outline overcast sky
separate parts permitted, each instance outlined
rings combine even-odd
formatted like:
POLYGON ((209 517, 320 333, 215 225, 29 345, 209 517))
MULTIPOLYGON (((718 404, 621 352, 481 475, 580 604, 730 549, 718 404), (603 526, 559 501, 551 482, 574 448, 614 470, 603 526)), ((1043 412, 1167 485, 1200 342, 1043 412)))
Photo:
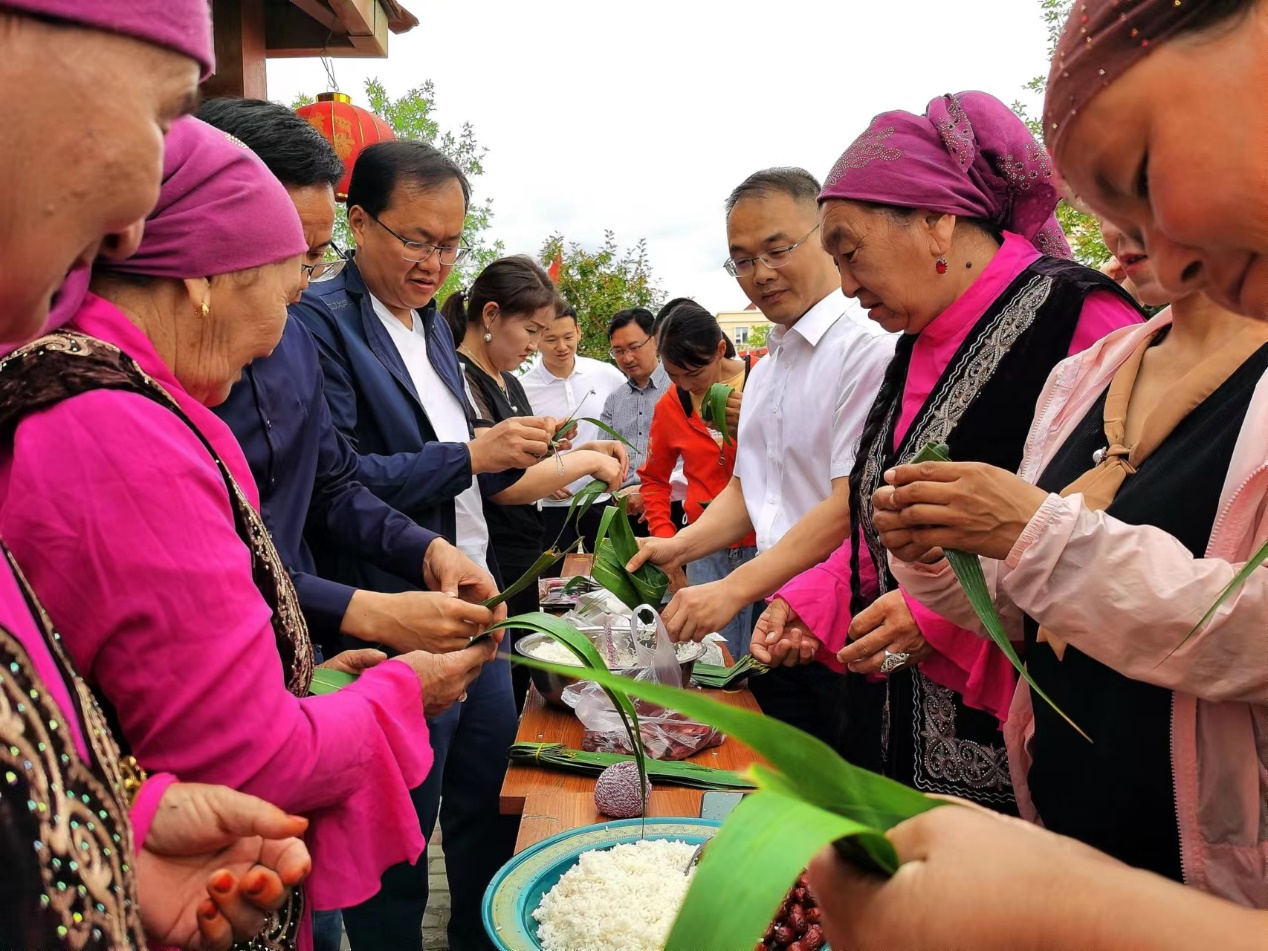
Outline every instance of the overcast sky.
MULTIPOLYGON (((729 190, 750 172, 771 165, 801 165, 822 179, 840 153, 878 112, 899 108, 922 112, 930 97, 974 88, 1037 105, 1021 87, 1046 68, 1046 37, 1038 0, 842 0, 832 3, 809 0, 624 0, 589 0, 450 2, 443 0, 403 0, 422 23, 409 33, 391 37, 388 60, 334 59, 339 88, 364 107, 363 79, 377 76, 394 96, 429 79, 433 82, 442 130, 470 122, 488 155, 475 195, 494 199, 493 236, 504 240, 508 252, 536 253, 552 231, 593 247, 610 228, 624 247, 646 237, 655 276, 669 296, 690 295, 714 311, 741 309, 748 301, 719 265, 727 255, 722 204, 729 190)), ((314 94, 328 88, 320 60, 270 60, 269 98, 288 104, 299 91, 314 94)))

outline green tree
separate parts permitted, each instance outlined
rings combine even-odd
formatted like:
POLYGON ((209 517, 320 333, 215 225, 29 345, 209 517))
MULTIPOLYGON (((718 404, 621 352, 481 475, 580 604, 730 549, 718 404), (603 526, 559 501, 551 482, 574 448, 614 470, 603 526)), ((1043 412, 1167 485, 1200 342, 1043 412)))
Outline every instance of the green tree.
POLYGON ((756 350, 766 346, 771 326, 766 324, 750 328, 744 348, 748 350, 756 350))
MULTIPOLYGON (((484 171, 483 162, 488 150, 480 145, 470 123, 464 123, 459 132, 443 131, 434 116, 436 108, 434 84, 429 80, 394 99, 376 77, 365 80, 365 93, 371 109, 391 126, 398 139, 428 142, 453 160, 473 184, 484 171)), ((462 265, 455 268, 437 294, 437 300, 442 301, 452 292, 502 254, 505 245, 500 241, 490 241, 487 234, 493 215, 491 198, 477 201, 474 196, 464 226, 464 243, 473 249, 462 265)), ((346 251, 354 244, 346 219, 346 209, 341 205, 338 210, 335 229, 335 242, 346 251)), ((313 102, 313 97, 299 96, 292 104, 292 109, 313 102)))
POLYGON ((667 298, 656 282, 649 262, 646 241, 642 240, 622 252, 612 231, 606 231, 603 243, 597 251, 588 251, 576 242, 567 242, 563 234, 555 233, 545 241, 539 254, 540 263, 547 267, 559 260, 558 287, 562 296, 576 309, 581 332, 580 354, 606 360, 609 347, 606 330, 607 322, 617 311, 632 307, 643 307, 655 312, 667 298))
MULTIPOLYGON (((1057 216, 1077 260, 1091 267, 1099 267, 1112 256, 1104 243, 1098 220, 1062 200, 1057 210, 1057 216)), ((1074 0, 1038 0, 1048 32, 1048 53, 1051 58, 1064 25, 1074 5, 1074 0)), ((1012 105, 1039 141, 1043 141, 1042 119, 1031 117, 1024 104, 1019 101, 1012 105)), ((1025 88, 1042 98, 1046 90, 1047 74, 1043 73, 1031 80, 1025 88)))

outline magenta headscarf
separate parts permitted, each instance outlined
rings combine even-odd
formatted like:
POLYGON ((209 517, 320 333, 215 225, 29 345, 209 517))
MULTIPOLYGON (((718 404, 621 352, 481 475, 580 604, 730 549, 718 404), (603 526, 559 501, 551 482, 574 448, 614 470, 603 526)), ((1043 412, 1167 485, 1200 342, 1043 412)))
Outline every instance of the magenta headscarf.
POLYGON ((1072 254, 1054 214, 1059 198, 1051 161, 1022 121, 1001 101, 983 92, 965 92, 932 99, 923 116, 897 110, 878 115, 837 161, 828 176, 818 200, 844 199, 927 210, 985 221, 999 230, 1016 233, 1030 240, 1041 253, 1068 258, 1072 254))
POLYGON ((28 14, 40 18, 61 20, 73 25, 126 35, 185 54, 199 63, 203 81, 214 72, 214 53, 209 6, 210 0, 0 0, 0 8, 28 14))
POLYGON ((1072 118, 1103 89, 1164 42, 1189 27, 1192 21, 1202 14, 1202 0, 1088 0, 1079 4, 1070 15, 1056 48, 1047 85, 1044 109, 1043 132, 1052 155, 1057 157, 1072 118))
POLYGON ((274 263, 305 252, 308 246, 296 209, 284 187, 253 152, 235 138, 195 118, 178 119, 167 136, 162 183, 158 203, 146 221, 144 235, 137 253, 123 261, 98 260, 97 270, 180 279, 213 276, 274 263))

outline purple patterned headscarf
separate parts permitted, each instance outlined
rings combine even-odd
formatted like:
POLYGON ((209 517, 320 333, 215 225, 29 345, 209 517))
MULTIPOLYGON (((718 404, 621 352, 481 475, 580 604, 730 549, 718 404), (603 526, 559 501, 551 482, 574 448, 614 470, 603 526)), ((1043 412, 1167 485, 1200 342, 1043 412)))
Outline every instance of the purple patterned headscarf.
POLYGON ((818 200, 843 199, 934 211, 984 221, 996 228, 1022 235, 1044 254, 1067 258, 1073 256, 1054 213, 1060 197, 1050 159, 1022 121, 1003 102, 983 92, 965 92, 932 99, 923 116, 897 110, 875 116, 869 127, 837 161, 827 178, 818 200))

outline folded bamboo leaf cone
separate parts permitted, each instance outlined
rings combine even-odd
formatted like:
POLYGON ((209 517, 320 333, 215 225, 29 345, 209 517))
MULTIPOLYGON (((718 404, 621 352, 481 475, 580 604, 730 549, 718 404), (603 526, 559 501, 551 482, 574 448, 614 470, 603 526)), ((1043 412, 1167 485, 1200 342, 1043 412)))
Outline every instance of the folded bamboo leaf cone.
MULTIPOLYGON (((597 810, 602 814, 614 818, 633 818, 642 815, 642 799, 638 792, 639 776, 636 764, 632 761, 617 763, 606 768, 597 778, 595 786, 594 799, 597 810)), ((646 795, 650 798, 652 786, 649 780, 646 784, 646 795)))

